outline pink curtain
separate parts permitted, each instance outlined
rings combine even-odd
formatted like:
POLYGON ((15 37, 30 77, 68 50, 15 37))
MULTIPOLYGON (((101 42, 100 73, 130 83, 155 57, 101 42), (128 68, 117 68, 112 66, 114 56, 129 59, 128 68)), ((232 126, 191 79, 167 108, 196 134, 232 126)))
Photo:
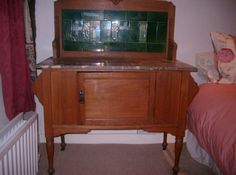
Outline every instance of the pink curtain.
POLYGON ((23 6, 23 0, 0 0, 0 71, 2 79, 2 84, 3 96, 6 114, 10 120, 14 118, 17 114, 21 112, 25 112, 30 110, 34 110, 35 104, 32 91, 31 80, 30 80, 28 63, 25 52, 25 40, 24 29, 23 6))

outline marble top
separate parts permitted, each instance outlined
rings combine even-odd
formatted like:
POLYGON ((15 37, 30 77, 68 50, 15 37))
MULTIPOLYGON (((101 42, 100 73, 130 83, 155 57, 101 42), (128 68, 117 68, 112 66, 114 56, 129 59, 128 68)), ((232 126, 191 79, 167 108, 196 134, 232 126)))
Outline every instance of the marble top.
POLYGON ((80 57, 72 58, 53 58, 51 57, 37 64, 37 68, 39 69, 52 68, 56 69, 57 68, 70 68, 78 69, 78 71, 125 71, 152 70, 181 70, 193 72, 195 72, 198 70, 195 67, 177 60, 171 61, 173 60, 169 60, 157 58, 147 58, 143 59, 125 58, 78 58, 80 57))

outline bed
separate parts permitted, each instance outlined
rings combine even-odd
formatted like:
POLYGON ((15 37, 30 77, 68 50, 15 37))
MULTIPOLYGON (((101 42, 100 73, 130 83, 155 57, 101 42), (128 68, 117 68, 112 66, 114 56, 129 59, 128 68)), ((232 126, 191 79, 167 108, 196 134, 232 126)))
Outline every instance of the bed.
POLYGON ((209 83, 200 86, 198 94, 195 97, 189 108, 188 113, 188 120, 187 125, 190 133, 188 134, 187 141, 187 145, 190 152, 192 156, 196 158, 203 163, 209 165, 213 170, 217 174, 231 175, 236 174, 236 84, 221 84, 209 83), (199 149, 196 145, 194 148, 194 135, 201 149, 202 147, 205 151, 199 150, 199 149), (206 158, 205 152, 210 156, 210 158, 206 158), (198 152, 200 156, 195 154, 198 152), (210 162, 212 158, 214 162, 210 162))
POLYGON ((201 75, 206 75, 207 82, 199 86, 199 90, 190 105, 188 110, 187 121, 188 134, 187 135, 187 147, 190 154, 194 159, 210 167, 215 174, 232 175, 236 175, 236 63, 236 44, 227 36, 221 33, 216 33, 221 43, 217 45, 217 44, 213 37, 213 43, 216 50, 215 54, 203 54, 197 57, 197 66, 201 75), (225 43, 222 42, 225 36, 225 43))

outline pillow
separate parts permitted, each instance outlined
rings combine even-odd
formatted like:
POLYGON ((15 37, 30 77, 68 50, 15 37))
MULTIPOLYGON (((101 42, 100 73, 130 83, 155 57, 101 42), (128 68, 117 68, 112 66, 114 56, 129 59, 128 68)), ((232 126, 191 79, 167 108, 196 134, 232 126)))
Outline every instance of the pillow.
POLYGON ((214 54, 213 52, 203 52, 201 53, 197 53, 196 56, 196 66, 198 70, 198 75, 206 81, 209 82, 214 83, 218 82, 219 78, 219 74, 215 63, 214 54))
POLYGON ((236 36, 230 35, 234 40, 234 43, 236 47, 236 36))
POLYGON ((218 71, 220 75, 219 83, 228 83, 226 84, 232 83, 236 83, 236 42, 235 44, 236 37, 231 37, 233 36, 224 33, 216 32, 211 32, 211 37, 213 44, 213 45, 215 52, 215 59, 218 71))

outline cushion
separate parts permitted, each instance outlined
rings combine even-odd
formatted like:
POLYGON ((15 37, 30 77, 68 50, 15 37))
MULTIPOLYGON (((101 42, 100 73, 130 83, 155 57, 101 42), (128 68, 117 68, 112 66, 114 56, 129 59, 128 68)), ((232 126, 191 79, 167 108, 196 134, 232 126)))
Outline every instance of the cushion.
POLYGON ((197 53, 196 56, 196 66, 198 70, 198 75, 202 78, 207 82, 214 83, 218 82, 219 78, 219 74, 215 63, 214 54, 213 52, 203 52, 201 53, 197 53))
POLYGON ((230 35, 234 40, 234 41, 236 47, 236 36, 230 35))
POLYGON ((215 53, 215 59, 218 70, 218 71, 220 75, 219 83, 228 83, 226 84, 232 83, 236 83, 236 41, 236 37, 224 33, 218 32, 211 32, 211 36, 215 53))

